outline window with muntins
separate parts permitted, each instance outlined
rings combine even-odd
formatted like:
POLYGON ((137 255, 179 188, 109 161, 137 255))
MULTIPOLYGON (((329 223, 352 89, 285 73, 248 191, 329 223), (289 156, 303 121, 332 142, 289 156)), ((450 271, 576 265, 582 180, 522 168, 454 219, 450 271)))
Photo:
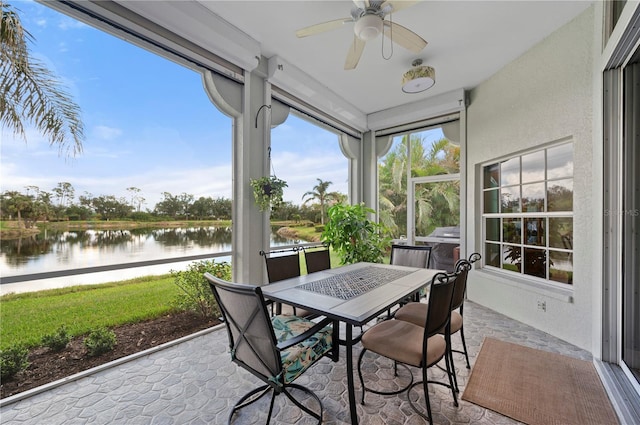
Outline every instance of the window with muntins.
POLYGON ((482 201, 483 257, 485 267, 518 274, 559 284, 572 285, 573 278, 573 143, 565 142, 539 150, 512 157, 482 166, 482 201))

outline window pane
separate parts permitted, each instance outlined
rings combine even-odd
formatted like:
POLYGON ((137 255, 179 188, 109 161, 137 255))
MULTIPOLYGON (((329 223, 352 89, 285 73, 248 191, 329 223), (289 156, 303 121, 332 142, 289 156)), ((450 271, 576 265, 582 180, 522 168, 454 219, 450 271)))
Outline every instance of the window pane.
POLYGON ((548 187, 547 191, 548 207, 548 212, 557 211, 573 211, 573 179, 561 180, 551 181, 547 183, 548 187))
POLYGON ((397 136, 393 138, 392 145, 388 153, 379 159, 378 164, 379 206, 380 221, 384 223, 392 232, 392 237, 397 238, 407 235, 407 210, 406 206, 407 196, 407 164, 408 136, 397 136))
POLYGON ((484 213, 499 213, 499 200, 498 202, 499 195, 499 189, 489 190, 484 192, 484 213))
POLYGON ((502 256, 504 260, 502 268, 511 271, 520 272, 521 260, 520 262, 521 252, 521 246, 504 245, 503 248, 502 256))
POLYGON ((505 187, 501 188, 501 213, 515 213, 521 211, 520 202, 520 186, 516 186, 514 187, 505 187))
POLYGON ((486 240, 500 242, 500 218, 486 218, 486 240))
POLYGON ((341 151, 337 135, 319 126, 313 121, 292 111, 284 123, 271 129, 271 147, 272 173, 289 184, 284 190, 283 199, 287 203, 271 213, 271 220, 287 220, 297 214, 303 219, 319 223, 325 223, 328 206, 348 198, 348 161, 341 151))
POLYGON ((550 250, 550 261, 549 279, 555 281, 568 284, 572 284, 573 270, 572 253, 556 251, 550 250))
POLYGON ((499 173, 499 164, 496 163, 488 166, 484 167, 484 189, 498 187, 500 182, 499 173))
POLYGON ((502 186, 506 186, 511 185, 520 184, 520 156, 501 163, 501 170, 500 168, 501 177, 500 182, 502 186))
MULTIPOLYGON (((422 131, 393 137, 392 146, 388 153, 378 160, 379 213, 381 222, 390 229, 393 238, 407 236, 407 221, 413 221, 413 217, 407 217, 407 202, 408 192, 407 173, 414 177, 421 177, 460 173, 460 147, 453 144, 445 135, 442 127, 438 126, 422 131)), ((420 213, 422 217, 415 217, 416 223, 420 223, 419 232, 428 232, 431 222, 442 221, 440 216, 448 212, 458 226, 459 195, 448 197, 446 207, 441 208, 434 205, 442 200, 432 189, 436 186, 422 186, 417 188, 416 198, 416 214, 420 213), (427 191, 432 195, 424 195, 427 191), (431 212, 426 210, 432 208, 431 212)), ((445 191, 453 190, 459 193, 459 181, 444 184, 445 191)), ((447 123, 455 125, 449 129, 455 129, 457 123, 447 123)), ((442 192, 445 196, 451 192, 442 192)))
POLYGON ((573 143, 564 144, 514 157, 499 163, 499 169, 495 163, 483 167, 483 221, 484 253, 494 257, 485 259, 485 265, 499 266, 504 270, 566 284, 572 284, 573 222, 573 143), (499 207, 496 213, 496 186, 499 191, 499 207), (559 262, 555 267, 551 260, 559 262))
POLYGON ((456 174, 460 172, 460 147, 448 141, 443 132, 441 126, 410 134, 411 174, 412 177, 420 177, 447 174, 456 174))
POLYGON ((572 250, 573 230, 573 218, 549 218, 549 247, 556 248, 562 248, 572 250))
POLYGON ((530 245, 545 246, 546 242, 545 231, 545 218, 542 217, 538 218, 529 218, 525 219, 526 239, 524 244, 530 245))
POLYGON ((544 212, 544 205, 545 183, 536 183, 534 184, 528 184, 522 186, 522 208, 523 212, 544 212))
POLYGON ((420 183, 415 185, 415 236, 428 236, 438 228, 445 227, 459 227, 460 208, 459 203, 460 182, 458 180, 429 183, 420 183))
POLYGON ((500 267, 500 244, 485 243, 485 254, 484 256, 485 264, 496 267, 500 267))
POLYGON ((547 149, 547 179, 561 178, 566 177, 573 177, 573 144, 569 143, 562 145, 547 149))
POLYGON ((521 219, 518 218, 514 219, 508 218, 503 219, 503 242, 513 243, 522 244, 521 233, 522 226, 521 219))
POLYGON ((544 155, 544 151, 540 151, 529 154, 522 156, 522 183, 543 181, 545 179, 544 166, 545 168, 544 155))
POLYGON ((545 250, 541 249, 529 248, 524 248, 524 258, 521 260, 524 265, 524 272, 525 274, 541 278, 546 279, 546 272, 547 254, 545 250))

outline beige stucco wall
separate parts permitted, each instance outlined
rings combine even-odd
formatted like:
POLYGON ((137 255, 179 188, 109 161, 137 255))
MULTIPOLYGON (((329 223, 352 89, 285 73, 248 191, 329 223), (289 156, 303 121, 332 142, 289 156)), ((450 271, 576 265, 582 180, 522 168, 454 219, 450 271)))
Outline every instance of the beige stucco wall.
POLYGON ((468 295, 471 300, 591 351, 592 328, 600 319, 592 316, 592 303, 598 302, 594 297, 593 286, 600 284, 592 266, 592 193, 594 68, 595 13, 592 7, 538 44, 470 92, 467 114, 467 187, 474 188, 467 193, 468 216, 467 221, 468 252, 481 250, 480 205, 480 168, 483 163, 536 148, 535 147, 570 137, 574 143, 574 278, 573 289, 560 291, 540 285, 532 286, 511 276, 480 270, 473 271, 469 278, 468 295), (538 308, 538 301, 546 302, 546 312, 538 308))

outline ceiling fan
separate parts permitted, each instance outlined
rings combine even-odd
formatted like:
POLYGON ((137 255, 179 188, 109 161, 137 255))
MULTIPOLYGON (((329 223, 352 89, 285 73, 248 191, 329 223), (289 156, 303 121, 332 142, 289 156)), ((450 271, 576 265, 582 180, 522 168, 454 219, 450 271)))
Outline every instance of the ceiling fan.
POLYGON ((375 38, 382 32, 394 42, 415 53, 419 53, 428 43, 414 32, 390 20, 385 20, 386 16, 413 5, 418 1, 392 0, 383 1, 375 0, 353 0, 356 7, 351 10, 351 16, 344 18, 317 24, 298 30, 295 35, 300 38, 314 35, 341 27, 345 23, 354 22, 354 38, 346 59, 344 69, 349 70, 355 69, 363 52, 366 42, 375 38))

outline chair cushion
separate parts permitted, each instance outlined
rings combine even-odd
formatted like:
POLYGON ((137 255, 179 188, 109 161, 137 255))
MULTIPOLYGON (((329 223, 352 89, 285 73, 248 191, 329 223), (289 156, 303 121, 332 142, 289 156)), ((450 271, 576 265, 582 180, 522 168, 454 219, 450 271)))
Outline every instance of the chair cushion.
POLYGON ((394 314, 395 319, 407 322, 423 327, 425 326, 428 309, 428 304, 424 303, 416 302, 411 302, 406 304, 396 311, 395 316, 394 314))
POLYGON ((286 304, 281 304, 281 310, 280 315, 292 315, 300 317, 308 318, 312 318, 318 315, 307 310, 297 307, 294 308, 292 305, 286 304))
MULTIPOLYGON (((309 338, 298 344, 281 351, 281 357, 284 373, 284 382, 288 383, 292 382, 309 367, 332 348, 332 328, 329 325, 309 338)), ((295 316, 285 315, 278 315, 271 318, 275 335, 278 342, 283 342, 305 332, 316 324, 309 320, 295 316)))
MULTIPOLYGON (((417 367, 423 366, 422 361, 422 351, 424 332, 424 328, 405 321, 395 320, 388 320, 377 324, 365 332, 362 337, 361 342, 364 348, 391 359, 417 367)), ((439 361, 444 355, 446 348, 446 344, 444 338, 440 335, 436 335, 428 339, 426 362, 427 367, 439 361)))
POLYGON ((462 328, 463 324, 463 317, 460 313, 456 311, 452 311, 451 313, 450 326, 450 333, 453 334, 457 332, 462 328))
MULTIPOLYGON (((394 314, 395 319, 404 321, 415 324, 420 326, 424 326, 428 309, 428 304, 424 303, 413 302, 405 305, 396 311, 395 316, 394 314)), ((463 316, 457 311, 451 311, 450 328, 450 333, 453 334, 457 332, 462 328, 463 322, 463 316)))

